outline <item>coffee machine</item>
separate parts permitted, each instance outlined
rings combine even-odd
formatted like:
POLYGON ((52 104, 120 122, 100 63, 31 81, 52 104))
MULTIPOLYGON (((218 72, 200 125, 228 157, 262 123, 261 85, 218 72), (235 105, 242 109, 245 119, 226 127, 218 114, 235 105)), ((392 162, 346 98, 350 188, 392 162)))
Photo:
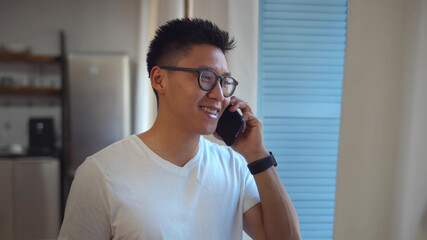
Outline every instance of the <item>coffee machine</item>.
POLYGON ((28 155, 35 156, 52 155, 54 152, 54 137, 53 118, 29 118, 29 142, 28 155))

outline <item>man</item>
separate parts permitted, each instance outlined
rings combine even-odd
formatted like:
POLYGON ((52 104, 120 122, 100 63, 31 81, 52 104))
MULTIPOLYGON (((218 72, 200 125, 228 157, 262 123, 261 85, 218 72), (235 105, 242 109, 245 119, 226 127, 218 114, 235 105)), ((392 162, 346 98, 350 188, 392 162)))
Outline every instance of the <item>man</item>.
POLYGON ((147 54, 147 65, 151 83, 158 101, 158 115, 152 128, 140 135, 133 135, 111 145, 86 159, 77 172, 71 189, 59 238, 68 239, 241 239, 243 229, 254 239, 300 239, 298 219, 292 203, 273 166, 273 158, 263 145, 262 125, 252 112, 247 103, 235 97, 231 97, 238 83, 230 75, 225 53, 234 47, 234 40, 230 40, 228 34, 209 21, 197 19, 176 19, 159 28, 147 54), (218 145, 205 140, 201 135, 213 134, 219 138, 215 131, 219 118, 226 107, 231 104, 231 111, 242 110, 245 126, 232 148, 218 145))

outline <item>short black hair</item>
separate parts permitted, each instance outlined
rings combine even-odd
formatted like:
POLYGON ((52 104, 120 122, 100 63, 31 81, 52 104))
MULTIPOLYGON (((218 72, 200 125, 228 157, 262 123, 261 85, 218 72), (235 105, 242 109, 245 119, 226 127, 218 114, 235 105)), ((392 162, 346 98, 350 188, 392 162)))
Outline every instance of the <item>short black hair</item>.
MULTIPOLYGON (((220 48, 224 54, 235 47, 235 42, 234 38, 230 38, 228 32, 222 30, 216 25, 210 21, 197 18, 183 18, 169 21, 157 29, 154 39, 151 41, 147 55, 147 68, 149 77, 153 67, 162 64, 167 60, 179 57, 191 48, 191 46, 201 44, 207 44, 220 48)), ((157 101, 158 103, 158 97, 157 92, 153 89, 156 95, 157 101)))

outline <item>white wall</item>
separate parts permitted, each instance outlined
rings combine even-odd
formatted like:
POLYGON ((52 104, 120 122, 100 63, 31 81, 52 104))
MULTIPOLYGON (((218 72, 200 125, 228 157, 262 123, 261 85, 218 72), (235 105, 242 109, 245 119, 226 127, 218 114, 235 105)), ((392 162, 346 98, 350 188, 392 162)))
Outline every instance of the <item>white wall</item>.
POLYGON ((214 1, 204 0, 193 0, 193 12, 191 13, 191 17, 201 18, 210 20, 217 24, 221 29, 228 30, 229 28, 229 20, 228 15, 229 11, 228 0, 218 0, 214 1))
POLYGON ((228 0, 229 8, 228 16, 229 22, 229 28, 230 34, 235 36, 237 43, 236 49, 231 51, 229 57, 229 63, 232 73, 239 82, 235 95, 243 99, 249 103, 254 113, 257 113, 258 76, 258 4, 258 0, 228 0))
POLYGON ((393 182, 397 155, 397 145, 399 121, 401 114, 401 84, 402 74, 401 67, 402 51, 401 47, 402 15, 400 11, 402 6, 401 1, 369 0, 349 1, 349 5, 345 67, 343 89, 341 127, 336 193, 334 239, 365 239, 390 239, 394 190, 393 182))
POLYGON ((427 239, 427 147, 427 106, 426 108, 427 99, 427 1, 419 0, 405 2, 405 13, 407 17, 404 34, 405 38, 405 50, 403 62, 404 70, 403 103, 402 138, 400 139, 401 149, 397 165, 398 169, 396 181, 396 204, 395 204, 394 239, 412 239, 416 240, 427 239))
POLYGON ((138 29, 139 4, 138 0, 116 1, 109 0, 105 1, 89 0, 60 1, 52 0, 26 1, 24 0, 2 0, 0 3, 0 43, 8 43, 13 42, 26 43, 30 45, 33 53, 40 54, 59 54, 59 30, 64 29, 66 34, 68 51, 116 51, 127 52, 131 57, 131 59, 135 59, 137 53, 138 29))
POLYGON ((427 181, 425 177, 426 167, 425 146, 426 141, 427 119, 425 113, 422 109, 427 101, 426 95, 425 32, 420 34, 421 29, 426 29, 425 17, 421 14, 427 14, 424 0, 359 0, 349 2, 348 26, 342 109, 342 115, 336 196, 334 239, 341 240, 362 239, 366 240, 411 239, 426 239, 425 237, 417 238, 417 231, 425 231, 427 199, 427 188, 423 187, 427 181))

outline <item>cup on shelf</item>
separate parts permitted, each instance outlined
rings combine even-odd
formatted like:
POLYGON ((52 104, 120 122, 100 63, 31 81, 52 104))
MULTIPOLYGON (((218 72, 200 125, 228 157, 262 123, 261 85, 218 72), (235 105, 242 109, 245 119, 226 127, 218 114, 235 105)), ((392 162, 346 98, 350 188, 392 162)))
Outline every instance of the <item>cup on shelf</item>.
POLYGON ((2 52, 6 54, 15 55, 26 55, 30 54, 30 46, 27 44, 23 43, 11 42, 12 43, 7 43, 3 44, 3 47, 2 52))
POLYGON ((28 76, 22 76, 17 79, 19 79, 18 83, 19 81, 19 87, 29 87, 30 84, 28 76))
POLYGON ((13 144, 12 144, 8 146, 8 152, 11 154, 17 155, 24 154, 24 147, 20 144, 15 144, 17 143, 13 144))

